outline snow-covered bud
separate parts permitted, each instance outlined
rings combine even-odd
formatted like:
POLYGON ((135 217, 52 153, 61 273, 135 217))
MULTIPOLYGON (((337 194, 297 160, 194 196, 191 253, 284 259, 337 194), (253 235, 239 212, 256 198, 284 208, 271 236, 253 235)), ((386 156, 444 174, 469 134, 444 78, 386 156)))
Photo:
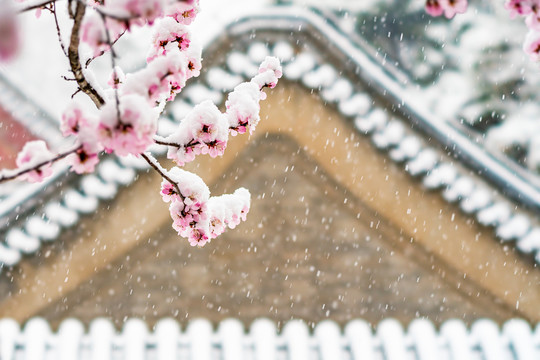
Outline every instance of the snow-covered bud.
POLYGON ((211 239, 215 238, 223 233, 227 227, 233 229, 242 221, 246 221, 246 216, 250 208, 250 202, 251 196, 248 190, 244 188, 239 188, 232 194, 227 194, 216 197, 211 197, 208 202, 207 206, 207 210, 209 214, 208 231, 211 239))
POLYGON ((261 98, 260 86, 254 82, 244 82, 235 87, 235 89, 230 93, 226 102, 226 113, 229 123, 229 127, 233 136, 238 133, 242 134, 249 130, 252 134, 260 119, 260 107, 259 102, 261 98))
POLYGON ((263 73, 269 70, 273 70, 274 74, 278 79, 282 77, 283 72, 282 71, 282 67, 280 61, 277 57, 267 56, 264 61, 263 61, 259 67, 259 73, 263 73))

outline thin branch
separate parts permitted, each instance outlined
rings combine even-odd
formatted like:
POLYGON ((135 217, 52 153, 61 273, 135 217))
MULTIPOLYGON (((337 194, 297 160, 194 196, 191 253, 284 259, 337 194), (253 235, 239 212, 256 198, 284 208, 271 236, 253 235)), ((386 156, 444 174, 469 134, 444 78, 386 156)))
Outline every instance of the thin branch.
POLYGON ((193 139, 187 144, 185 144, 185 145, 167 141, 166 142, 165 138, 159 136, 155 136, 153 141, 157 144, 161 145, 174 147, 179 148, 185 147, 187 148, 195 146, 200 144, 200 142, 198 141, 193 141, 193 139))
MULTIPOLYGON (((156 135, 153 139, 155 144, 161 145, 179 148, 189 148, 202 144, 198 141, 194 141, 196 140, 192 139, 186 145, 168 141, 164 137, 156 135)), ((228 130, 234 131, 238 131, 238 127, 234 127, 230 126, 228 130)))
MULTIPOLYGON (((106 53, 106 50, 102 51, 97 55, 87 59, 87 60, 85 63, 85 68, 88 68, 92 61, 100 57, 106 53)), ((111 48, 115 45, 118 40, 120 40, 127 30, 124 30, 123 32, 119 34, 118 38, 111 42, 110 43, 111 48)))
POLYGON ((58 0, 44 0, 37 3, 32 4, 24 6, 18 9, 17 10, 18 13, 22 13, 24 12, 38 9, 50 4, 54 3, 58 0))
POLYGON ((21 176, 32 171, 36 171, 43 166, 56 162, 76 152, 82 148, 82 145, 80 145, 75 148, 59 154, 53 158, 42 162, 35 165, 29 168, 24 169, 20 169, 17 171, 9 171, 8 175, 0 175, 0 183, 16 179, 16 178, 21 176))
MULTIPOLYGON (((113 71, 113 79, 117 79, 116 58, 116 54, 113 48, 113 44, 111 41, 110 33, 108 28, 106 24, 106 20, 105 15, 100 13, 103 23, 105 29, 106 39, 107 43, 109 46, 111 57, 111 64, 113 71)), ((118 122, 121 123, 120 106, 118 91, 118 87, 114 87, 114 91, 116 107, 116 113, 118 122)))
POLYGON ((104 100, 101 96, 87 81, 83 73, 79 55, 79 44, 80 40, 79 35, 82 20, 86 10, 86 5, 81 2, 77 2, 70 42, 68 50, 68 56, 72 72, 76 80, 81 91, 87 94, 98 108, 105 104, 104 100))
POLYGON ((170 178, 167 174, 167 172, 155 158, 151 153, 147 152, 146 153, 142 153, 140 154, 154 170, 155 170, 166 180, 171 184, 173 185, 176 191, 183 201, 183 197, 181 193, 177 183, 170 178))
POLYGON ((56 3, 51 3, 52 7, 51 11, 53 15, 57 32, 58 39, 60 44, 60 46, 65 56, 68 57, 68 54, 65 47, 62 39, 61 32, 60 28, 56 11, 56 3))

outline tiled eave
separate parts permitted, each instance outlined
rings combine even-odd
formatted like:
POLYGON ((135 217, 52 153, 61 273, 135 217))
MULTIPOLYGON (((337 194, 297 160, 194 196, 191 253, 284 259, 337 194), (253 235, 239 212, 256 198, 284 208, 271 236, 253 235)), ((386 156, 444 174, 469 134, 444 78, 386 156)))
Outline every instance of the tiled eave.
POLYGON ((507 196, 540 216, 540 180, 522 168, 505 158, 486 153, 486 150, 450 124, 443 121, 436 115, 429 112, 414 82, 385 60, 376 56, 377 52, 366 43, 352 42, 334 26, 323 18, 310 11, 295 7, 271 8, 260 16, 242 19, 229 27, 230 33, 237 36, 248 33, 256 33, 262 31, 275 31, 301 33, 315 41, 324 43, 327 52, 338 59, 343 67, 347 68, 370 87, 395 105, 395 111, 407 118, 411 126, 437 142, 439 147, 452 154, 461 162, 480 174, 507 196))

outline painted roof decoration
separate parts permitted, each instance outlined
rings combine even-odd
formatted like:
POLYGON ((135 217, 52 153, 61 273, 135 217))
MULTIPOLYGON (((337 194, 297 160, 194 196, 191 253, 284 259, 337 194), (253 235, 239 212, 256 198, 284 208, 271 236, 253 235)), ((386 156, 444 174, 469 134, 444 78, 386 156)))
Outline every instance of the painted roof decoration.
POLYGON ((0 320, 0 357, 4 360, 27 359, 38 360, 53 359, 66 360, 89 359, 102 360, 111 359, 148 360, 152 359, 169 360, 237 360, 248 359, 269 360, 278 359, 301 360, 364 360, 373 359, 402 360, 407 359, 430 360, 434 359, 463 360, 483 359, 488 360, 532 360, 540 358, 540 328, 533 329, 523 320, 509 320, 501 327, 491 320, 477 320, 469 329, 459 320, 447 320, 437 331, 429 320, 416 319, 404 330, 400 323, 392 319, 383 320, 374 331, 364 320, 354 320, 348 323, 342 332, 336 323, 328 320, 320 323, 311 331, 303 321, 292 320, 285 324, 282 331, 278 331, 272 321, 265 319, 256 320, 246 333, 241 322, 231 319, 222 321, 215 330, 210 322, 200 319, 192 320, 184 330, 172 319, 161 319, 151 331, 141 319, 129 319, 120 331, 116 331, 112 323, 105 319, 95 319, 86 330, 81 322, 73 319, 63 320, 57 332, 52 332, 47 322, 40 318, 32 318, 22 328, 12 320, 0 320))
MULTIPOLYGON (((421 181, 426 188, 440 191, 447 202, 458 203, 461 209, 482 224, 493 228, 502 242, 514 241, 518 251, 532 255, 540 264, 540 227, 536 217, 540 212, 540 189, 528 180, 528 173, 503 158, 496 159, 448 123, 439 121, 425 111, 420 97, 412 84, 395 69, 383 66, 372 55, 368 46, 354 44, 334 26, 312 12, 286 7, 267 11, 263 16, 246 18, 230 26, 228 34, 235 38, 235 43, 247 48, 232 48, 222 63, 207 70, 197 83, 189 85, 170 109, 170 116, 163 119, 160 125, 161 134, 166 134, 194 104, 208 98, 219 104, 223 99, 223 91, 230 91, 245 78, 253 75, 257 70, 256 64, 270 53, 282 59, 285 79, 297 82, 308 88, 317 90, 324 101, 335 106, 341 114, 352 121, 359 132, 366 135, 376 147, 388 154, 389 158, 402 165, 404 170, 421 181), (391 102, 390 110, 375 105, 374 96, 382 97, 391 102), (307 40, 300 46, 288 36, 292 29, 307 40), (326 57, 329 53, 342 59, 343 67, 338 69, 326 57), (316 42, 323 42, 328 54, 318 52, 316 42), (274 34, 261 41, 256 34, 274 34), (466 167, 456 164, 455 157, 466 167), (521 205, 517 208, 511 199, 521 205), (241 41, 248 36, 249 41, 241 41), (437 140, 429 142, 425 138, 437 140)), ((9 215, 34 193, 41 191, 46 184, 34 188, 4 196, 0 210, 0 268, 14 266, 25 256, 37 252, 42 243, 54 241, 63 229, 74 225, 82 215, 94 212, 101 201, 114 198, 120 186, 129 185, 136 177, 137 171, 147 169, 147 164, 135 158, 111 158, 101 162, 96 172, 76 179, 67 178, 61 194, 53 192, 46 197, 41 208, 33 209, 32 215, 15 217, 9 215)), ((1 81, 0 101, 21 95, 1 81)), ((37 113, 28 107, 21 116, 37 113)), ((50 139, 57 142, 56 135, 51 133, 50 139)))

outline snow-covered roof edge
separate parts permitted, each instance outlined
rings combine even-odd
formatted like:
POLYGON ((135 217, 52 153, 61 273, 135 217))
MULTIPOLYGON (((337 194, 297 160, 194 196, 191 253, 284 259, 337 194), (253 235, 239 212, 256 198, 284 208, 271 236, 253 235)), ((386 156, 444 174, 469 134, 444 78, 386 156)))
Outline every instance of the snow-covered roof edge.
POLYGON ((441 325, 438 331, 430 320, 416 319, 404 330, 401 324, 393 319, 386 319, 380 322, 375 330, 364 320, 352 320, 341 329, 334 321, 326 320, 316 325, 312 332, 304 321, 290 320, 279 332, 272 320, 262 319, 254 321, 246 332, 240 320, 228 319, 220 322, 215 330, 209 321, 200 319, 192 320, 184 330, 174 319, 159 320, 151 331, 141 319, 128 319, 120 331, 116 331, 111 321, 104 319, 93 320, 87 331, 80 321, 73 319, 63 320, 57 332, 52 332, 48 323, 42 318, 32 318, 21 328, 15 321, 7 319, 0 320, 0 357, 5 360, 24 359, 122 359, 137 360, 150 359, 171 360, 184 359, 209 360, 213 359, 232 360, 250 359, 265 360, 284 358, 292 360, 318 359, 322 360, 399 359, 414 359, 425 360, 440 359, 531 360, 540 358, 540 326, 532 329, 526 321, 515 319, 509 320, 500 327, 491 320, 476 320, 469 329, 461 320, 448 320, 441 325))
POLYGON ((451 125, 437 119, 434 114, 430 113, 423 102, 413 81, 390 64, 376 60, 372 55, 373 51, 368 44, 350 40, 336 27, 320 16, 304 8, 291 6, 269 8, 261 15, 243 18, 229 26, 229 32, 234 35, 261 30, 276 30, 294 32, 311 33, 311 37, 330 44, 336 50, 346 57, 349 63, 343 65, 352 68, 362 69, 362 71, 356 71, 357 75, 372 88, 398 105, 396 111, 403 113, 416 128, 436 140, 444 149, 453 154, 463 163, 476 171, 502 191, 506 195, 540 215, 540 187, 532 183, 537 181, 527 171, 504 158, 496 158, 451 125))

